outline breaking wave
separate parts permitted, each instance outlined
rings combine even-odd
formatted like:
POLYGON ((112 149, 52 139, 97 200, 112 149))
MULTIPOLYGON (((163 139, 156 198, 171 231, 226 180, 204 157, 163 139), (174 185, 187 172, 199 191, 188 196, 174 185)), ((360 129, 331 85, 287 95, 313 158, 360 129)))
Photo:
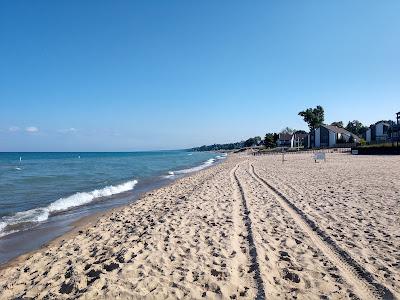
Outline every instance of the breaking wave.
POLYGON ((101 189, 97 189, 90 192, 80 192, 64 198, 61 198, 53 202, 46 207, 38 208, 33 209, 16 213, 12 216, 5 216, 0 219, 0 237, 16 231, 14 228, 20 227, 24 227, 24 225, 46 221, 52 213, 63 211, 79 206, 87 204, 98 198, 106 197, 128 191, 134 188, 138 181, 136 180, 132 180, 115 186, 107 186, 101 189))
POLYGON ((164 177, 164 178, 171 179, 175 178, 176 175, 181 175, 190 173, 194 172, 199 171, 212 165, 218 160, 225 159, 227 155, 228 154, 223 153, 220 155, 218 155, 214 158, 209 159, 201 164, 201 165, 190 168, 174 171, 169 171, 167 176, 166 174, 164 177))
POLYGON ((228 156, 227 155, 226 153, 221 153, 221 154, 216 156, 216 159, 220 159, 218 160, 224 159, 228 156))
POLYGON ((210 159, 209 159, 202 164, 198 166, 186 169, 184 169, 172 172, 175 174, 185 174, 202 170, 203 169, 210 166, 214 163, 216 159, 212 158, 210 159))

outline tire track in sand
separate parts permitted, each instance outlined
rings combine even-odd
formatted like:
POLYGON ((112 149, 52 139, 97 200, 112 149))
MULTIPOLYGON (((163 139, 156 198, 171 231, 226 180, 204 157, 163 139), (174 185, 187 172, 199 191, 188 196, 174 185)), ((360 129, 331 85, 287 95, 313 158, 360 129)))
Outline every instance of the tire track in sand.
POLYGON ((236 174, 239 165, 236 165, 234 169, 231 172, 231 181, 233 186, 236 191, 234 194, 237 202, 241 203, 243 215, 243 220, 245 227, 247 235, 246 239, 249 247, 250 265, 250 272, 254 272, 254 277, 256 284, 257 293, 255 299, 265 299, 265 289, 260 270, 257 251, 253 235, 252 226, 251 220, 249 216, 250 212, 247 203, 243 188, 236 174))
POLYGON ((376 280, 373 275, 356 262, 345 250, 341 249, 331 237, 321 229, 318 226, 315 222, 308 218, 306 214, 297 207, 279 191, 256 173, 253 165, 251 163, 250 172, 253 178, 265 186, 274 196, 277 201, 292 217, 303 231, 307 233, 316 246, 339 268, 345 278, 354 288, 358 296, 364 299, 395 299, 393 293, 387 288, 378 282, 376 280))

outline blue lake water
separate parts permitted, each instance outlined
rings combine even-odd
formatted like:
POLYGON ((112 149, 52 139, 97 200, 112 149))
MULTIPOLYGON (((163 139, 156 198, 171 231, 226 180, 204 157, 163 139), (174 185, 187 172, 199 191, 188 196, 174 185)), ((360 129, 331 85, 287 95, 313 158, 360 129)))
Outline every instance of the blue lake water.
MULTIPOLYGON (((154 186, 159 186, 183 175, 208 167, 224 158, 223 154, 204 152, 172 151, 153 151, 155 152, 91 153, 0 153, 0 263, 4 261, 1 256, 1 252, 12 248, 12 243, 21 243, 19 236, 26 236, 28 231, 43 230, 48 233, 51 226, 59 228, 61 224, 69 224, 68 220, 75 220, 80 216, 132 201, 139 191, 145 191, 154 186)), ((45 242, 47 238, 40 239, 38 234, 34 237, 45 242)))

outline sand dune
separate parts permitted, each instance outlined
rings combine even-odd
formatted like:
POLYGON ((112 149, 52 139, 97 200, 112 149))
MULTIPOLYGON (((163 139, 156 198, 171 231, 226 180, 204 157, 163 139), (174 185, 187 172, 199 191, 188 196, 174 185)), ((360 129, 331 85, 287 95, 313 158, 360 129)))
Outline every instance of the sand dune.
POLYGON ((342 154, 329 154, 326 163, 315 164, 309 154, 287 156, 283 165, 279 156, 254 157, 243 155, 232 155, 223 163, 179 180, 170 185, 146 194, 133 204, 114 210, 80 226, 70 234, 53 242, 45 248, 22 257, 0 271, 0 299, 11 299, 19 297, 56 299, 80 297, 84 299, 265 299, 361 299, 400 298, 400 179, 397 175, 400 165, 400 159, 393 157, 358 157, 342 154))

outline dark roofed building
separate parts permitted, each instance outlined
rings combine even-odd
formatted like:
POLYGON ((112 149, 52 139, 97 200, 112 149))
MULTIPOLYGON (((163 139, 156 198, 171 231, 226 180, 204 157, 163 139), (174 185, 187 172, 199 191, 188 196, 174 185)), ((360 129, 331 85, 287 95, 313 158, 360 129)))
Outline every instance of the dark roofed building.
POLYGON ((279 133, 277 142, 277 146, 280 147, 291 147, 292 136, 293 136, 292 134, 280 133, 279 133))
POLYGON ((360 137, 350 132, 343 128, 332 125, 322 125, 316 129, 314 134, 315 138, 315 147, 333 147, 339 144, 351 142, 351 138, 356 143, 360 141, 360 137))

